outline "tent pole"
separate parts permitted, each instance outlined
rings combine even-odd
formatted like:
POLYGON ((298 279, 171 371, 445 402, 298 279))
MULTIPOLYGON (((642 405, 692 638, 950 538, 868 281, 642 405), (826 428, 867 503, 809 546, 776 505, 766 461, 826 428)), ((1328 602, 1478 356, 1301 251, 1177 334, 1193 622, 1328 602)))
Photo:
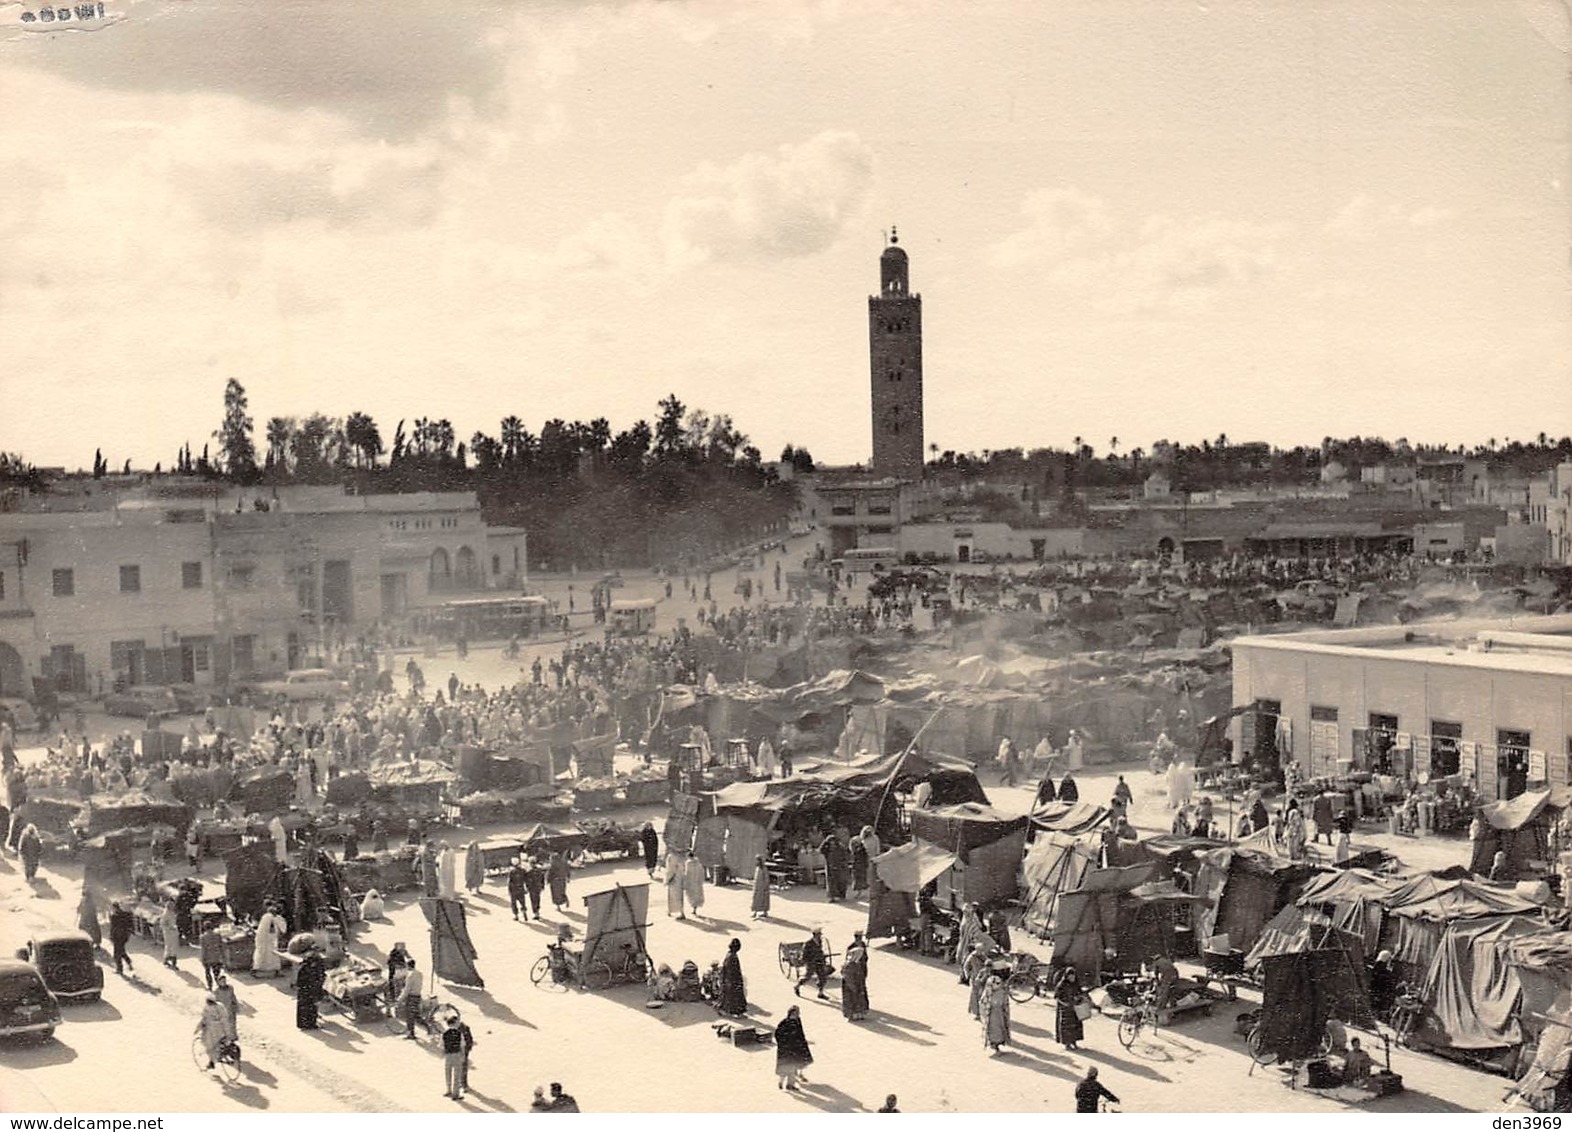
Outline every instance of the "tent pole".
POLYGON ((915 734, 892 769, 886 783, 873 818, 875 827, 886 801, 905 759, 915 750, 917 743, 921 736, 943 711, 942 707, 935 710, 929 718, 915 734))

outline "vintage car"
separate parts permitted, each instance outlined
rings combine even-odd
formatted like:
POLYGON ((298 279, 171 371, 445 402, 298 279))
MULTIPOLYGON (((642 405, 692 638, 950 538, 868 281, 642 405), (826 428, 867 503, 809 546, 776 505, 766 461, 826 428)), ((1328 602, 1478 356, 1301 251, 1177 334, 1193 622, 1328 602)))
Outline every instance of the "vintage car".
POLYGON ((46 1039, 52 1037, 61 1019, 59 1003, 49 989, 39 971, 29 963, 19 960, 0 960, 0 1037, 34 1036, 46 1039))
POLYGON ((169 687, 152 685, 133 685, 121 691, 106 695, 103 702, 103 709, 108 715, 144 718, 149 716, 172 717, 181 713, 179 703, 173 691, 169 687))
POLYGON ((15 957, 28 963, 41 974, 48 989, 59 1000, 65 1002, 92 1002, 101 999, 104 982, 103 972, 96 961, 95 947, 87 934, 81 931, 71 930, 41 934, 30 940, 26 948, 18 949, 15 957))
POLYGON ((305 701, 343 698, 349 694, 349 683, 327 668, 308 668, 289 671, 282 680, 263 681, 255 686, 257 694, 265 699, 275 699, 281 696, 288 701, 305 701))
POLYGON ((183 714, 202 714, 212 705, 213 699, 209 689, 188 683, 178 683, 170 686, 170 691, 174 694, 179 710, 183 714))

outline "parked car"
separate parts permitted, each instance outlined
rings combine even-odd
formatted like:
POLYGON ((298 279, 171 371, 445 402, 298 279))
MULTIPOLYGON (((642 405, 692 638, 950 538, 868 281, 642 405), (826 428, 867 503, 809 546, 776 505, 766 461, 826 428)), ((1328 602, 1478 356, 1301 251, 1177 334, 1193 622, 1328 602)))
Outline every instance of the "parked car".
POLYGON ((256 686, 257 693, 264 698, 274 698, 281 696, 290 701, 303 701, 341 698, 349 694, 349 684, 330 670, 323 668, 296 669, 286 674, 283 680, 265 681, 256 686))
POLYGON ((59 1004, 37 969, 26 961, 0 959, 0 1037, 35 1036, 47 1039, 52 1037, 61 1017, 59 1004))
POLYGON ((182 714, 199 714, 206 711, 213 703, 211 692, 206 688, 187 683, 178 683, 170 686, 182 714))
POLYGON ((28 963, 42 975, 45 985, 57 1000, 71 1002, 92 1002, 101 999, 105 975, 96 960, 95 949, 89 935, 76 929, 46 933, 33 937, 25 948, 18 949, 15 957, 28 963))
POLYGON ((145 717, 152 715, 170 717, 180 714, 180 706, 175 694, 169 687, 152 685, 133 685, 121 691, 107 695, 103 702, 105 713, 116 716, 145 717))

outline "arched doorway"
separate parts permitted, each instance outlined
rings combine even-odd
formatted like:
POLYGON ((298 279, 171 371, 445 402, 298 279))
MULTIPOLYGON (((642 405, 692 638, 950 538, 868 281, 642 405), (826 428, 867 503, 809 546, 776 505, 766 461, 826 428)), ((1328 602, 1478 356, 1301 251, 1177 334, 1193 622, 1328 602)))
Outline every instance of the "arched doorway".
POLYGON ((455 576, 457 581, 464 584, 475 584, 479 581, 478 562, 475 552, 470 548, 466 546, 460 548, 457 552, 455 562, 455 576))
POLYGON ((25 665, 19 652, 11 645, 0 641, 0 695, 11 697, 29 697, 30 692, 25 665))
POLYGON ((451 578, 452 573, 449 555, 444 548, 437 548, 432 554, 430 560, 430 578, 435 583, 444 582, 451 578))
POLYGON ((1158 555, 1162 558, 1171 558, 1175 551, 1175 545, 1174 540, 1170 537, 1165 536, 1159 540, 1157 547, 1158 555))

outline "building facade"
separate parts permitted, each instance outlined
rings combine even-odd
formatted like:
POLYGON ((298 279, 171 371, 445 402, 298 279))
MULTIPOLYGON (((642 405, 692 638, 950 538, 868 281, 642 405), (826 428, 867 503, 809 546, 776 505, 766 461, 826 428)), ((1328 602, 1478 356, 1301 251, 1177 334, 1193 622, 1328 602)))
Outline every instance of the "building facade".
POLYGON ((1232 642, 1235 706, 1256 708, 1234 721, 1235 750, 1265 759, 1294 761, 1311 778, 1361 770, 1400 775, 1470 775, 1484 798, 1512 798, 1534 784, 1572 785, 1572 615, 1494 621, 1450 622, 1240 638, 1232 642))
POLYGON ((97 695, 119 683, 222 684, 233 676, 287 670, 377 626, 395 626, 456 596, 522 591, 527 581, 525 532, 485 526, 473 492, 354 496, 332 487, 216 493, 210 485, 162 485, 157 494, 121 494, 98 509, 0 514, 0 695, 30 695, 35 676, 51 680, 60 690, 97 695))
POLYGON ((923 409, 922 297, 909 291, 909 259, 893 231, 880 259, 881 293, 869 297, 869 332, 873 453, 872 470, 874 478, 921 480, 925 461, 923 409))

